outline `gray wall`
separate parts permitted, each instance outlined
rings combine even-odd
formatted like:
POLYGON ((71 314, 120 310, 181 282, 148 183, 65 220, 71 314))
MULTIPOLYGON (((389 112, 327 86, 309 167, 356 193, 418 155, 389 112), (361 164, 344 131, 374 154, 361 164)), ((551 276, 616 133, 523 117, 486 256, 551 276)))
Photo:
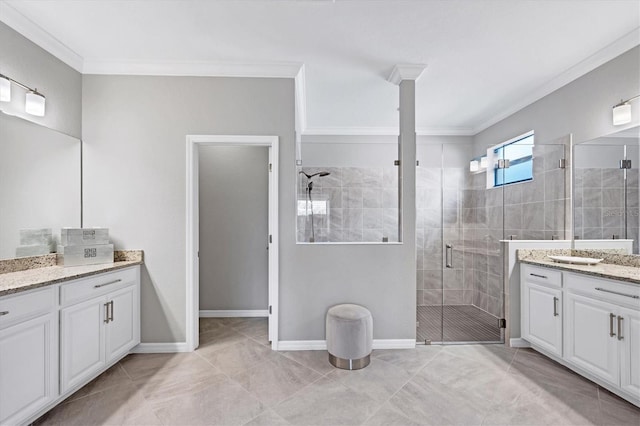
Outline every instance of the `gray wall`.
POLYGON ((46 96, 46 112, 44 117, 35 117, 24 112, 25 91, 17 86, 12 84, 12 102, 0 104, 1 109, 13 115, 17 115, 59 131, 80 138, 81 134, 81 121, 82 75, 0 21, 0 73, 12 78, 32 88, 36 88, 46 96))
POLYGON ((336 303, 355 302, 369 307, 374 316, 374 338, 413 338, 415 334, 415 251, 415 245, 381 245, 323 246, 295 244, 295 194, 296 176, 294 142, 294 81, 286 79, 110 76, 85 75, 83 79, 83 139, 85 143, 85 225, 108 225, 118 248, 141 248, 145 250, 145 267, 142 276, 142 342, 179 342, 185 340, 185 135, 190 134, 252 134, 280 136, 280 219, 280 340, 307 340, 324 339, 324 319, 327 308, 336 303))
MULTIPOLYGON (((103 224, 110 227, 112 238, 118 248, 140 248, 145 250, 145 266, 142 276, 142 342, 185 342, 185 278, 186 134, 255 134, 280 136, 282 169, 280 228, 290 230, 289 241, 293 244, 294 151, 294 110, 293 80, 183 77, 115 76, 84 75, 83 80, 83 138, 85 142, 84 155, 85 225, 103 224)), ((288 244, 284 237, 282 245, 288 244)))
POLYGON ((268 147, 201 146, 199 150, 200 258, 200 310, 266 310, 268 306, 268 255, 267 246, 268 224, 268 147))
POLYGON ((481 132, 474 137, 476 152, 481 153, 490 145, 494 145, 531 130, 535 130, 536 141, 543 143, 548 142, 572 132, 574 144, 582 142, 638 125, 640 121, 640 104, 635 100, 632 109, 634 115, 631 123, 623 126, 612 126, 612 107, 622 99, 627 99, 640 93, 640 47, 636 47, 599 67, 481 132))

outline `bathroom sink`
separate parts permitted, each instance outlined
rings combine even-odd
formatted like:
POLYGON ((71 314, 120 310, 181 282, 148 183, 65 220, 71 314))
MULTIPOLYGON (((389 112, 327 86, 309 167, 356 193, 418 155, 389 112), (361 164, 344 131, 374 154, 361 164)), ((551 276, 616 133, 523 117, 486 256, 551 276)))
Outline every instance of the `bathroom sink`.
POLYGON ((602 261, 603 259, 590 258, 574 256, 556 256, 548 255, 549 258, 556 262, 561 263, 575 264, 588 265, 594 265, 602 261))

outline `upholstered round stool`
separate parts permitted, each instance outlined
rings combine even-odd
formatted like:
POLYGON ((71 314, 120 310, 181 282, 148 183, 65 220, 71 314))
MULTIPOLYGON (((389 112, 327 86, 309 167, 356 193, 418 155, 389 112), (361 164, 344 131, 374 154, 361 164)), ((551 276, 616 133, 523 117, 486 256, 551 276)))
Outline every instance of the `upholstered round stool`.
POLYGON ((332 365, 338 368, 352 370, 364 368, 370 363, 370 356, 372 349, 372 330, 373 322, 371 314, 365 307, 353 304, 341 304, 331 307, 328 311, 326 317, 326 333, 327 349, 329 353, 329 360, 332 365))

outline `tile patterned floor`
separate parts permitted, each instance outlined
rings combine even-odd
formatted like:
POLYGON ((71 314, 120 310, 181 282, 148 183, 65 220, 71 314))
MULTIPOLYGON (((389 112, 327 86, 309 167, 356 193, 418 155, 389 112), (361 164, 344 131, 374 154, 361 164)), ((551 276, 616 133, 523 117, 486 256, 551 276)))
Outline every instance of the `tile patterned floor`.
POLYGON ((417 341, 422 342, 426 340, 434 342, 498 342, 502 340, 497 318, 473 305, 446 305, 444 306, 417 306, 417 313, 418 326, 417 331, 417 341))
POLYGON ((506 348, 500 345, 420 346, 413 350, 377 350, 373 352, 371 364, 363 370, 351 372, 332 368, 324 351, 272 352, 266 345, 267 328, 264 319, 201 319, 201 347, 194 353, 130 355, 37 421, 38 425, 191 425, 217 424, 226 425, 503 425, 640 425, 640 410, 552 361, 530 350, 506 348))

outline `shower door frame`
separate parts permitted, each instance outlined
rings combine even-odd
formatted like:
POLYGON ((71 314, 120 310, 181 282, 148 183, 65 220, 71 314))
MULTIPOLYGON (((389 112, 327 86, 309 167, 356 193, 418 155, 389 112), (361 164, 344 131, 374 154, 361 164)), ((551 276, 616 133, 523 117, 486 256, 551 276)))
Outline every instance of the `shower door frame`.
POLYGON ((273 350, 278 350, 279 284, 279 232, 278 227, 279 147, 279 136, 239 135, 186 135, 186 280, 186 339, 184 351, 194 351, 199 345, 199 189, 198 184, 199 172, 198 168, 199 146, 225 146, 268 147, 269 153, 269 164, 268 183, 269 187, 268 212, 268 242, 269 246, 268 255, 268 320, 269 338, 273 350))

